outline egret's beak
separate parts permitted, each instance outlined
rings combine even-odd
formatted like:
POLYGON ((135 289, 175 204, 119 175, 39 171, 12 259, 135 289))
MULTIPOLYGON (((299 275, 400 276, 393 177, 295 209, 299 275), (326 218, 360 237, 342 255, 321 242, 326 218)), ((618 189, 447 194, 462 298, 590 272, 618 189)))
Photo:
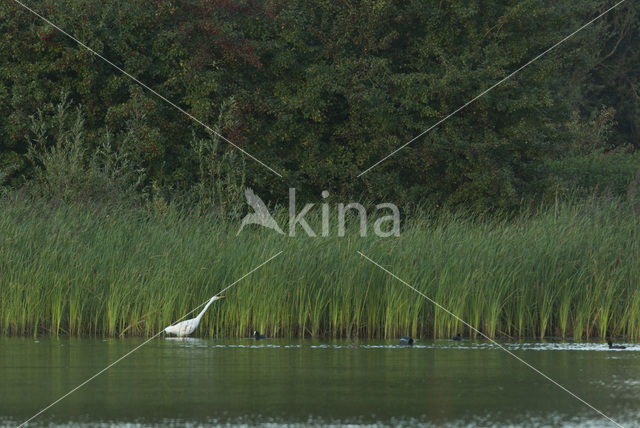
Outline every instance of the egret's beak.
POLYGON ((217 299, 223 299, 226 297, 224 296, 217 296, 217 299))

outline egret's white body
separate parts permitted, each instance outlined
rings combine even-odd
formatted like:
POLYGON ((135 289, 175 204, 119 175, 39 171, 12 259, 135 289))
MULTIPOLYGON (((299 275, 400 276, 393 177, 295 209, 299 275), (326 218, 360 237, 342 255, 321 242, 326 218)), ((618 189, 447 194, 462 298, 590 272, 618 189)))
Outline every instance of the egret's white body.
POLYGON ((215 301, 224 298, 224 296, 214 296, 206 305, 197 317, 183 321, 171 326, 164 329, 165 333, 175 335, 179 337, 184 337, 189 335, 195 331, 199 324, 202 317, 211 304, 215 301))

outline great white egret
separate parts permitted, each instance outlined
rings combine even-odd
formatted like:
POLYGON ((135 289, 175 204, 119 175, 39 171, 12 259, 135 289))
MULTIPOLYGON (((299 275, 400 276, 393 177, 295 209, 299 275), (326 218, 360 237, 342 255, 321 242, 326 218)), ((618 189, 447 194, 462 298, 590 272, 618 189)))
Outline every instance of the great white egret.
POLYGON ((171 326, 164 329, 165 333, 169 334, 173 334, 179 337, 184 337, 189 335, 195 331, 199 324, 202 317, 211 304, 215 301, 224 298, 224 296, 215 296, 211 298, 211 299, 197 317, 183 321, 171 326))

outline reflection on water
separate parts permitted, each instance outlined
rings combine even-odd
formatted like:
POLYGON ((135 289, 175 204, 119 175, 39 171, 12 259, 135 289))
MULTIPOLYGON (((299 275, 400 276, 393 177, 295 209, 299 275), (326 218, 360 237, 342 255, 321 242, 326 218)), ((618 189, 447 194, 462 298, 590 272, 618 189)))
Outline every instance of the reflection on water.
MULTIPOLYGON (((390 341, 242 340, 209 340, 193 338, 158 338, 36 419, 30 426, 201 426, 210 425, 233 426, 442 426, 612 426, 612 424, 487 341, 419 341, 412 348, 398 347, 390 341)), ((0 338, 0 425, 15 426, 142 342, 142 339, 52 339, 0 338)), ((506 347, 619 422, 633 426, 640 420, 640 345, 629 344, 626 350, 609 350, 605 344, 558 342, 503 342, 506 347)))

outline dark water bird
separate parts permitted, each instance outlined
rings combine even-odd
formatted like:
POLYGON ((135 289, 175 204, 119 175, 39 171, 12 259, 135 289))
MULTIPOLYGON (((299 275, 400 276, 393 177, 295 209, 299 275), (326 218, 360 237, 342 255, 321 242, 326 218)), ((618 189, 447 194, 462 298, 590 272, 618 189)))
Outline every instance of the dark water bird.
POLYGON ((408 336, 405 336, 401 337, 399 342, 399 346, 412 346, 414 342, 414 339, 408 336))
POLYGON ((460 333, 456 333, 458 334, 452 338, 452 340, 459 341, 463 340, 462 339, 462 337, 460 333))
POLYGON ((258 331, 254 331, 253 335, 254 337, 254 339, 258 340, 262 339, 266 339, 266 336, 262 334, 261 335, 258 331))
POLYGON ((613 345, 612 340, 609 338, 607 338, 607 342, 609 347, 609 349, 626 349, 626 346, 618 345, 613 345))

